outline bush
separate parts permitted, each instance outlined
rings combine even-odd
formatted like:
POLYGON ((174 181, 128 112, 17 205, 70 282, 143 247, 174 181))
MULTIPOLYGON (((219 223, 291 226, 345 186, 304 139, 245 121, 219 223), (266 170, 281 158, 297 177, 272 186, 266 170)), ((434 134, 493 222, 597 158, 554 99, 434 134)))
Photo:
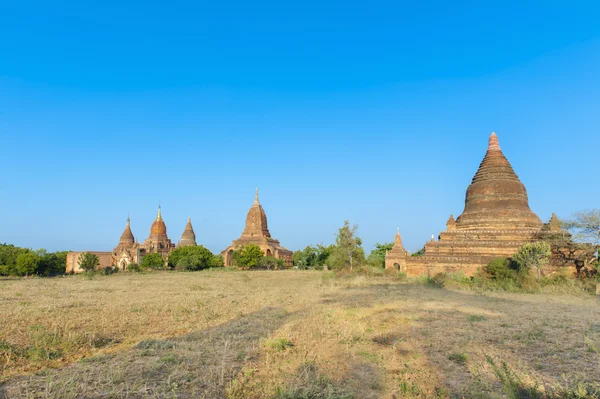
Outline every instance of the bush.
POLYGON ((164 260, 160 254, 158 253, 152 253, 144 256, 141 263, 140 267, 143 269, 159 269, 163 268, 165 264, 164 260))
POLYGON ((211 267, 215 267, 220 263, 210 251, 201 245, 196 246, 188 246, 177 248, 171 252, 168 258, 168 263, 171 268, 175 268, 178 270, 185 270, 192 271, 205 269, 211 267))
POLYGON ((136 263, 131 263, 126 267, 126 271, 131 272, 140 272, 141 270, 140 266, 136 263))
POLYGON ((98 271, 99 274, 107 275, 111 275, 116 273, 120 270, 116 267, 113 267, 110 266, 103 268, 98 271))
POLYGON ((232 257, 233 257, 234 265, 242 269, 246 270, 256 268, 259 264, 260 260, 265 256, 262 250, 259 246, 254 244, 251 244, 234 251, 232 257))
POLYGON ((282 259, 278 259, 274 257, 269 256, 269 257, 261 257, 258 263, 257 268, 269 270, 274 270, 281 269, 284 267, 284 263, 282 259))
POLYGON ((518 278, 517 273, 516 267, 509 259, 503 258, 497 258, 492 261, 485 267, 485 271, 493 278, 497 280, 512 279, 514 280, 518 278))

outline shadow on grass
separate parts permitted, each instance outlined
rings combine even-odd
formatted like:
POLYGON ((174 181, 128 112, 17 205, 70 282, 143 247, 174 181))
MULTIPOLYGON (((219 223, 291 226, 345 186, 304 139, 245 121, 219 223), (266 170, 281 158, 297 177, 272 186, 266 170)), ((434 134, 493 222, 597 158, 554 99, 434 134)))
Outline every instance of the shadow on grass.
MULTIPOLYGON (((375 337, 374 341, 388 347, 400 337, 420 343, 419 351, 423 353, 423 363, 437 369, 445 384, 443 397, 465 397, 498 398, 502 397, 545 398, 600 398, 600 386, 597 381, 597 372, 600 368, 600 352, 593 342, 600 342, 600 329, 594 321, 599 319, 600 308, 592 298, 582 297, 580 304, 569 300, 561 302, 559 296, 531 294, 480 293, 432 287, 415 283, 347 286, 339 295, 323 297, 321 304, 336 305, 351 309, 367 309, 383 305, 384 309, 373 312, 364 319, 393 320, 397 316, 410 316, 410 328, 398 330, 398 338, 392 333, 375 337), (465 357, 464 363, 455 361, 457 353, 465 357)), ((426 397, 421 394, 406 397, 426 397)))
POLYGON ((9 380, 0 387, 0 398, 94 398, 98 397, 121 398, 209 398, 224 397, 227 384, 235 378, 245 365, 255 359, 260 351, 262 339, 281 326, 292 315, 281 308, 266 308, 260 311, 250 314, 216 327, 165 340, 148 340, 140 342, 131 350, 109 355, 100 355, 84 359, 80 362, 61 369, 47 370, 36 375, 9 380))

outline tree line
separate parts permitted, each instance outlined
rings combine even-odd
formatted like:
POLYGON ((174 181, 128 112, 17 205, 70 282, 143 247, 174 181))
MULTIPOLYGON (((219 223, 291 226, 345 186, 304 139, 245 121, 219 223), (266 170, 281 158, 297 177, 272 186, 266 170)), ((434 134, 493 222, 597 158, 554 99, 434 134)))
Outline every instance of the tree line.
POLYGON ((49 252, 44 249, 35 250, 17 247, 11 244, 0 244, 0 276, 26 276, 30 275, 49 276, 59 274, 64 274, 66 267, 66 259, 68 251, 49 252))

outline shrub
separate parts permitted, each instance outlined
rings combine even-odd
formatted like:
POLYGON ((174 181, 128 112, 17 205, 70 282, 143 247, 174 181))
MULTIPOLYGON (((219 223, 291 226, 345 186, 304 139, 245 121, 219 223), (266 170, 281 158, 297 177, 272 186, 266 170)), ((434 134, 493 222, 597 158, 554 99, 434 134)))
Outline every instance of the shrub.
POLYGON ((107 266, 109 267, 102 268, 99 272, 100 274, 107 275, 111 275, 116 273, 120 270, 116 267, 115 267, 107 266))
POLYGON ((244 269, 251 269, 256 268, 259 264, 260 260, 265 256, 262 250, 259 246, 254 244, 250 244, 239 249, 233 252, 233 255, 232 255, 235 266, 244 269))
POLYGON ((497 280, 509 279, 513 279, 513 280, 517 278, 517 271, 510 259, 503 258, 497 258, 492 261, 485 267, 485 271, 493 278, 497 280))
POLYGON ((158 253, 152 253, 144 256, 141 263, 140 267, 143 269, 158 269, 163 268, 165 264, 164 260, 160 254, 158 253))
POLYGON ((528 243, 524 244, 513 257, 514 262, 519 265, 520 269, 526 271, 530 269, 537 268, 537 275, 538 281, 541 280, 541 267, 549 262, 551 254, 551 249, 549 244, 543 241, 537 241, 539 242, 528 243))
POLYGON ((168 258, 168 263, 170 267, 180 270, 186 270, 191 271, 200 270, 216 266, 215 256, 206 248, 201 245, 196 246, 188 246, 177 248, 171 252, 168 258))
POLYGON ((141 270, 140 266, 136 263, 131 263, 126 267, 126 271, 133 272, 140 272, 141 270))
POLYGON ((274 257, 268 256, 269 257, 264 257, 260 258, 257 267, 258 268, 269 270, 275 270, 280 269, 284 267, 284 263, 282 259, 278 259, 274 257))

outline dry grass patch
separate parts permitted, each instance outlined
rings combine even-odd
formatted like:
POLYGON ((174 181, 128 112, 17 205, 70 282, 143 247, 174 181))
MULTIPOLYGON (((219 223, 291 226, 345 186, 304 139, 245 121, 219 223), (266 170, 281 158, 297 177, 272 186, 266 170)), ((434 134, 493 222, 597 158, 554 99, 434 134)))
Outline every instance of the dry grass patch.
POLYGON ((567 386, 590 391, 583 398, 595 397, 592 389, 600 374, 600 303, 590 296, 536 295, 457 291, 398 281, 386 276, 336 279, 330 273, 293 271, 160 273, 97 277, 91 280, 78 277, 50 279, 0 280, 0 357, 4 385, 0 386, 0 396, 37 398, 118 397, 341 398, 519 397, 512 394, 523 391, 551 394, 567 386))

